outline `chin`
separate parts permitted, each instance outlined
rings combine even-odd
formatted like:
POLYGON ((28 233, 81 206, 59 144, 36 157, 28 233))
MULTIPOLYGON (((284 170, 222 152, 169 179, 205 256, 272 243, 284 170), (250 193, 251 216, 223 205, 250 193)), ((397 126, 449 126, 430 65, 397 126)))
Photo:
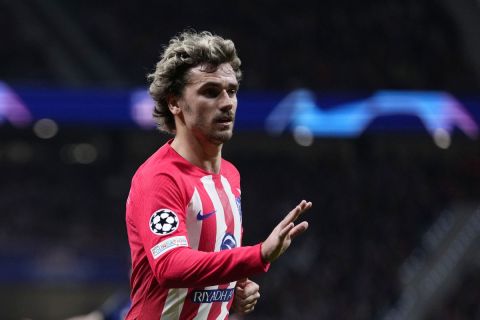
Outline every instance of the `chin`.
POLYGON ((227 131, 229 132, 214 133, 216 134, 211 135, 209 140, 213 143, 217 145, 220 145, 230 140, 233 134, 231 131, 227 131))

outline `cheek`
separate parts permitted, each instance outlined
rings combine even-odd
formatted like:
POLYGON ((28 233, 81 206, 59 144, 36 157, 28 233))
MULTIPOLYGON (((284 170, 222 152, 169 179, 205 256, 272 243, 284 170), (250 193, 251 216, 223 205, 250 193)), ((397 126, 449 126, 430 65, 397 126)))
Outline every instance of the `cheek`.
POLYGON ((195 113, 193 116, 194 119, 192 120, 198 125, 205 126, 209 124, 213 119, 215 115, 215 114, 208 109, 199 108, 195 113))

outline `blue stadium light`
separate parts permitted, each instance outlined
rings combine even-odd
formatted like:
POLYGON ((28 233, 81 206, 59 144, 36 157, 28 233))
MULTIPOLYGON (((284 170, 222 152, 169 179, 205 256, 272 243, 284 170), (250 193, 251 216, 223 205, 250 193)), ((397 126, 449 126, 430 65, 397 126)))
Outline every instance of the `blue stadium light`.
POLYGON ((279 134, 288 129, 295 131, 296 127, 306 128, 316 136, 330 136, 357 137, 377 118, 384 116, 399 115, 416 116, 423 124, 425 128, 433 137, 437 131, 441 129, 449 133, 456 127, 465 133, 468 137, 475 138, 478 134, 478 126, 475 121, 458 100, 448 93, 432 91, 379 91, 366 99, 357 100, 330 107, 327 111, 317 105, 314 93, 308 90, 303 89, 294 91, 285 97, 273 110, 268 116, 265 123, 266 130, 273 134, 279 134))
POLYGON ((29 110, 15 92, 6 84, 0 81, 0 126, 3 122, 8 121, 12 125, 16 127, 24 127, 31 123, 32 120, 32 116, 29 110))
MULTIPOLYGON (((312 90, 298 89, 285 95, 268 92, 240 92, 239 105, 236 118, 236 130, 243 131, 267 132, 276 135, 286 132, 291 133, 299 144, 306 146, 311 145, 315 137, 339 137, 354 138, 366 131, 379 132, 394 129, 401 132, 427 130, 439 147, 448 148, 453 130, 458 129, 470 138, 477 138, 480 118, 479 98, 460 99, 447 92, 437 91, 406 91, 386 90, 378 91, 367 97, 349 94, 324 95, 318 98, 312 90), (405 123, 405 116, 416 120, 415 125, 405 123)), ((15 127, 23 127, 34 124, 41 119, 49 119, 59 126, 66 127, 70 125, 132 127, 150 130, 156 128, 152 118, 153 102, 146 90, 66 89, 17 88, 13 89, 0 81, 0 126, 4 123, 8 123, 15 127)))

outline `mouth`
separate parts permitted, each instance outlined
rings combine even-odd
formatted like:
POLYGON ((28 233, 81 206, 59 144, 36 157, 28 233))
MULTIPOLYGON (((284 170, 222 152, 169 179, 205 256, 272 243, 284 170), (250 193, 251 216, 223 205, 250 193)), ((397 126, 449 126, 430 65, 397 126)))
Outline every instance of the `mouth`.
POLYGON ((234 118, 232 117, 222 117, 215 119, 215 121, 216 123, 228 125, 233 123, 234 118))

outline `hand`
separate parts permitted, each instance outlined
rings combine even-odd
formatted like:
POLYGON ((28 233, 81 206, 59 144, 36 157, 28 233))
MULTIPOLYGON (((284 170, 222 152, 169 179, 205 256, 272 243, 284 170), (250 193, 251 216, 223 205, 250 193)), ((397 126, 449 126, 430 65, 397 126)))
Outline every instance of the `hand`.
POLYGON ((260 297, 259 288, 258 284, 248 279, 243 279, 238 281, 235 288, 235 294, 232 307, 234 312, 238 312, 240 314, 247 314, 253 311, 255 306, 257 302, 260 297))
POLYGON ((308 222, 304 221, 297 225, 294 224, 298 217, 305 211, 312 207, 312 203, 303 200, 292 210, 286 216, 274 229, 267 239, 262 243, 261 250, 261 254, 264 261, 269 262, 273 262, 287 250, 291 243, 292 239, 304 232, 308 227, 308 222))

